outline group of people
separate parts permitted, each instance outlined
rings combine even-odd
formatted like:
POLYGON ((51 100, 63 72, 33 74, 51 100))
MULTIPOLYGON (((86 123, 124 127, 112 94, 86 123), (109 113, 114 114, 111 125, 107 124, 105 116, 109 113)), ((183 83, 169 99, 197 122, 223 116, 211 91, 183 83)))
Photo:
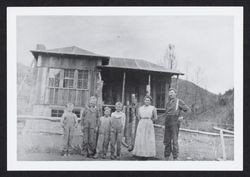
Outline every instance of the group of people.
MULTIPOLYGON (((106 158, 109 145, 110 143, 110 159, 114 160, 115 159, 119 160, 121 157, 121 145, 124 138, 124 132, 126 116, 123 110, 123 105, 120 101, 115 104, 115 110, 112 114, 109 107, 104 107, 104 115, 100 117, 100 112, 96 106, 97 98, 92 96, 89 101, 89 106, 84 109, 81 113, 81 119, 80 124, 83 137, 81 149, 81 153, 84 157, 95 158, 106 158)), ((136 134, 132 150, 131 148, 130 150, 134 156, 146 158, 156 156, 156 148, 154 127, 153 123, 157 118, 157 112, 155 107, 151 105, 152 98, 148 94, 144 98, 144 105, 138 108, 138 116, 139 121, 136 130, 136 134)), ((176 90, 172 88, 169 91, 169 100, 166 105, 164 143, 165 146, 164 155, 167 161, 172 153, 174 159, 178 159, 178 134, 181 120, 183 119, 182 112, 187 112, 191 109, 181 100, 176 98, 176 90)), ((74 105, 69 103, 66 108, 61 120, 61 125, 64 131, 64 146, 62 151, 62 155, 66 156, 70 155, 70 149, 72 146, 72 142, 74 130, 78 125, 77 116, 73 113, 74 105)))

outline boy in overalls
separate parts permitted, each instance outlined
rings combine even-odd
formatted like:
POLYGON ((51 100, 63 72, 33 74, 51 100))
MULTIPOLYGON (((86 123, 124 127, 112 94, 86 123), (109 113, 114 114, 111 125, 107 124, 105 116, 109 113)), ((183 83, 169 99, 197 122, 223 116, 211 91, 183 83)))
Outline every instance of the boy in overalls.
POLYGON ((96 151, 96 137, 98 129, 98 126, 99 112, 96 106, 97 99, 93 96, 91 98, 90 97, 89 106, 85 108, 82 112, 81 117, 81 130, 83 134, 82 150, 81 152, 83 156, 86 156, 92 158, 94 155, 96 151))
POLYGON ((98 138, 96 151, 97 151, 94 157, 94 158, 98 158, 100 154, 104 160, 105 157, 106 159, 106 154, 107 152, 110 139, 110 133, 111 119, 110 115, 111 109, 109 107, 105 107, 104 110, 104 116, 101 117, 99 123, 98 138))
POLYGON ((116 110, 116 111, 111 114, 111 157, 109 157, 113 160, 114 159, 120 159, 121 151, 121 145, 122 139, 124 135, 125 118, 126 118, 125 114, 122 112, 122 108, 123 106, 121 102, 117 102, 115 106, 116 110), (116 147, 116 156, 114 155, 115 151, 115 145, 116 147))
POLYGON ((72 148, 72 143, 74 131, 78 124, 77 116, 72 112, 74 107, 75 106, 71 103, 68 103, 64 113, 63 114, 61 120, 61 125, 63 129, 64 133, 64 141, 63 146, 62 155, 67 156, 69 156, 70 155, 69 152, 72 148))

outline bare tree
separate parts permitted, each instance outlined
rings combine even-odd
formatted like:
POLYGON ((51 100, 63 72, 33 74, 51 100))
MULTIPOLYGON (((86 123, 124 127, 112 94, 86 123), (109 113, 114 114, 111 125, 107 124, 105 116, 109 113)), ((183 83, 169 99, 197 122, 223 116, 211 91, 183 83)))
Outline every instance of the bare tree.
MULTIPOLYGON (((189 70, 189 66, 190 62, 188 60, 186 63, 185 61, 186 69, 186 74, 185 72, 186 77, 186 81, 188 81, 189 70)), ((186 98, 188 95, 188 85, 186 82, 184 85, 184 97, 186 98)))
POLYGON ((200 87, 201 87, 202 75, 204 71, 200 66, 198 67, 197 67, 195 71, 196 85, 199 86, 199 87, 196 87, 195 94, 194 104, 195 104, 197 108, 198 102, 199 102, 201 106, 200 113, 204 112, 205 110, 206 112, 206 106, 205 101, 206 103, 206 97, 205 92, 202 92, 202 89, 200 87))
MULTIPOLYGON (((201 68, 199 67, 197 67, 195 71, 195 80, 197 87, 199 84, 200 78, 201 68)), ((199 90, 198 89, 200 88, 196 87, 195 92, 194 105, 196 105, 198 100, 197 101, 198 97, 198 94, 199 90)))
POLYGON ((167 68, 172 69, 176 69, 177 67, 177 62, 175 52, 175 45, 171 44, 169 44, 166 50, 163 58, 162 65, 163 65, 167 68))

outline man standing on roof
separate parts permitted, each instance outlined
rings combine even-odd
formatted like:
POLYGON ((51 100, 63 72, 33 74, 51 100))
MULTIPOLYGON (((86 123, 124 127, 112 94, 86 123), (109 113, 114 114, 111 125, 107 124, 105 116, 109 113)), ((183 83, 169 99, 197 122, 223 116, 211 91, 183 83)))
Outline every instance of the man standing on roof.
POLYGON ((182 111, 183 112, 189 112, 191 111, 189 107, 185 104, 183 100, 177 98, 176 95, 177 91, 173 88, 169 88, 169 100, 166 105, 166 114, 165 125, 164 142, 165 148, 164 155, 166 160, 169 160, 169 158, 172 152, 173 158, 175 161, 178 157, 179 148, 178 145, 178 137, 180 124, 183 119, 183 116, 181 116, 182 111))

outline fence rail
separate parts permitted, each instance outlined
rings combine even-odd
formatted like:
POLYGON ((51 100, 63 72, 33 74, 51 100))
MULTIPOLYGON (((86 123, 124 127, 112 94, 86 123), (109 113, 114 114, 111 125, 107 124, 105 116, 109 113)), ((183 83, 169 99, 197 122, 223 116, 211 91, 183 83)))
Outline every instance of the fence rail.
MULTIPOLYGON (((23 120, 45 120, 54 122, 58 122, 62 119, 58 117, 39 116, 23 115, 18 115, 17 118, 18 121, 23 120)), ((180 131, 185 131, 185 132, 201 134, 205 135, 214 136, 220 136, 220 134, 219 133, 209 132, 202 131, 190 129, 180 128, 180 131)), ((234 134, 234 132, 227 130, 223 129, 224 132, 229 133, 230 133, 230 136, 229 134, 225 134, 222 136, 232 138, 235 136, 231 134, 233 134, 234 134)), ((157 124, 154 124, 155 127, 160 128, 165 128, 165 126, 157 124)), ((220 130, 221 130, 221 128, 215 127, 214 127, 215 129, 220 130)), ((80 121, 80 118, 78 118, 78 121, 80 121)))

